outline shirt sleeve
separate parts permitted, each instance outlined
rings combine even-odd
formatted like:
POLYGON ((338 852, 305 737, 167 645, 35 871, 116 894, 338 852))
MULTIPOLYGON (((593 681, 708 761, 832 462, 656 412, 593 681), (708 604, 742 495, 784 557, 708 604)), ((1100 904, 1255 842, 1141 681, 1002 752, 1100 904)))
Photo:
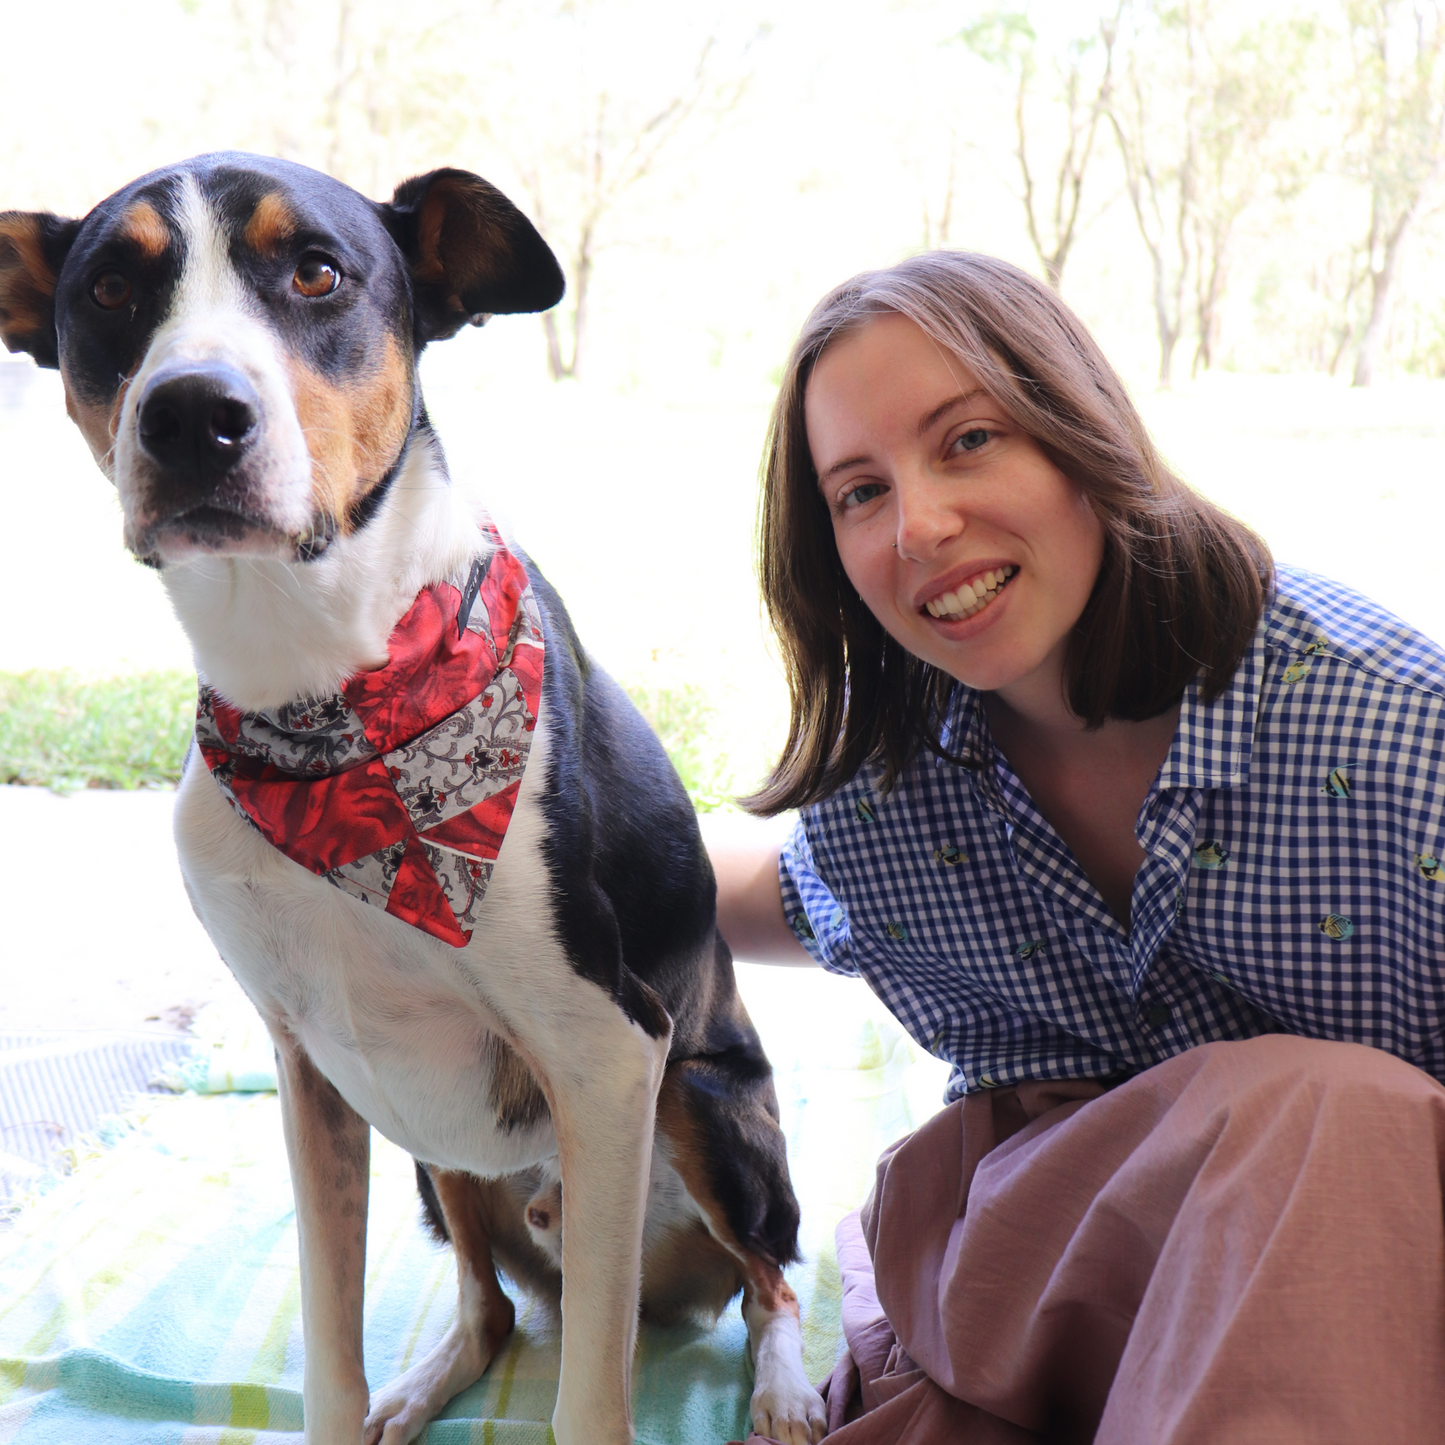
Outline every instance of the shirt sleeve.
POLYGON ((817 869, 806 829, 806 817, 801 817, 781 851, 779 873, 784 914, 796 937, 815 962, 831 972, 856 977, 858 971, 852 959, 851 937, 845 910, 817 869))

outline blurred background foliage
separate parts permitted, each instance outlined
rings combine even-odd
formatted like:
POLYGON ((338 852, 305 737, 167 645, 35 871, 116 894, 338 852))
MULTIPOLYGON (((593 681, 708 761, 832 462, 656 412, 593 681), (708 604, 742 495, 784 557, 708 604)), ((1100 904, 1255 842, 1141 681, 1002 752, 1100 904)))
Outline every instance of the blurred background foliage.
MULTIPOLYGON (((427 352, 421 375, 455 478, 484 494, 567 598, 585 642, 614 674, 630 680, 700 803, 753 785, 781 737, 787 701, 759 614, 751 553, 757 467, 769 407, 791 339, 816 298, 848 275, 938 245, 1003 255, 1054 285, 1099 338, 1180 474, 1260 529, 1282 557, 1350 581, 1439 638, 1438 545, 1445 509, 1445 0, 731 0, 731 4, 641 0, 159 0, 77 0, 65 9, 64 84, 50 64, 12 64, 0 89, 0 206, 80 212, 145 170, 206 149, 253 149, 314 165, 381 199, 404 177, 444 164, 485 174, 535 218, 567 271, 567 297, 547 316, 503 318, 427 352)), ((68 422, 55 375, 0 357, 0 479, 10 512, 0 551, 0 670, 117 679, 115 697, 144 698, 134 673, 184 673, 191 656, 154 577, 124 556, 115 501, 68 422), (64 549, 47 543, 65 517, 64 549)), ((89 717, 72 683, 36 681, 6 693, 5 713, 89 717)), ((16 5, 7 12, 8 52, 20 58, 55 54, 55 13, 16 5)), ((103 764, 96 777, 149 780, 173 764, 158 760, 103 764)), ((4 768, 28 779, 40 754, 7 742, 4 768)), ((45 745, 65 779, 64 724, 45 745)))
POLYGON ((62 792, 84 787, 127 788, 175 786, 195 727, 196 676, 180 671, 140 673, 109 679, 84 679, 69 671, 28 671, 24 673, 0 673, 0 783, 45 786, 62 792))
POLYGON ((663 743, 698 812, 712 812, 728 804, 735 787, 729 757, 720 750, 721 742, 716 733, 717 706, 701 685, 685 684, 670 687, 635 683, 626 688, 631 698, 663 743))

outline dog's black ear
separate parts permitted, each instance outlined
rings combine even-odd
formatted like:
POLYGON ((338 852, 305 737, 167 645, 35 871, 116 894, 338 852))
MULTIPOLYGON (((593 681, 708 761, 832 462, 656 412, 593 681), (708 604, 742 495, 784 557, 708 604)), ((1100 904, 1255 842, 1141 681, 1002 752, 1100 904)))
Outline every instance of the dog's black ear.
POLYGON ((10 352, 28 352, 40 366, 55 369, 59 364, 55 309, 55 292, 60 271, 82 222, 63 218, 52 213, 0 212, 0 338, 10 352))
POLYGON ((501 192, 477 175, 448 167, 408 180, 398 187, 390 204, 381 206, 382 218, 411 265, 415 292, 417 341, 421 344, 454 335, 465 323, 480 324, 490 314, 544 311, 559 302, 565 289, 565 279, 553 254, 534 227, 501 192))

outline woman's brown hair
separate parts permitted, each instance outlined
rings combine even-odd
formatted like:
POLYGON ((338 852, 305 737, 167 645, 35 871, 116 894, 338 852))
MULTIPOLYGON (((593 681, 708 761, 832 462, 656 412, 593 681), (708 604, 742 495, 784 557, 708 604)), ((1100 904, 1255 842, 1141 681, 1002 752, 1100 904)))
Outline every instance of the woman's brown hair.
POLYGON ((1101 572, 1068 644, 1064 684, 1072 711, 1090 728, 1112 719, 1143 720, 1172 707, 1197 673, 1206 704, 1224 692, 1250 643, 1273 584, 1269 548, 1257 535, 1183 484, 1162 462, 1124 386, 1085 327, 1051 290, 1007 262, 977 254, 934 251, 847 281, 818 303, 794 345, 771 417, 764 459, 759 534, 761 585, 767 613, 780 642, 791 695, 790 733, 769 779, 743 805, 763 815, 820 801, 870 765, 885 792, 923 746, 946 756, 938 734, 958 681, 911 654, 887 634, 852 587, 841 564, 805 434, 804 399, 813 368, 827 346, 882 313, 901 313, 965 365, 1009 416, 1084 493, 1105 531, 1101 572))

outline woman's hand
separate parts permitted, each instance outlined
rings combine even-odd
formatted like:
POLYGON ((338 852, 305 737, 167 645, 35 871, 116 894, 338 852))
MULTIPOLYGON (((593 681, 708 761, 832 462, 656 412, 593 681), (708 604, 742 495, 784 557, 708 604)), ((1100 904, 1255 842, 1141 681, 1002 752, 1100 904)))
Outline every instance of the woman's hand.
POLYGON ((778 872, 780 851, 789 827, 776 820, 761 820, 733 814, 704 814, 698 819, 717 880, 717 924, 735 957, 742 961, 797 966, 814 964, 797 939, 784 917, 778 872))

